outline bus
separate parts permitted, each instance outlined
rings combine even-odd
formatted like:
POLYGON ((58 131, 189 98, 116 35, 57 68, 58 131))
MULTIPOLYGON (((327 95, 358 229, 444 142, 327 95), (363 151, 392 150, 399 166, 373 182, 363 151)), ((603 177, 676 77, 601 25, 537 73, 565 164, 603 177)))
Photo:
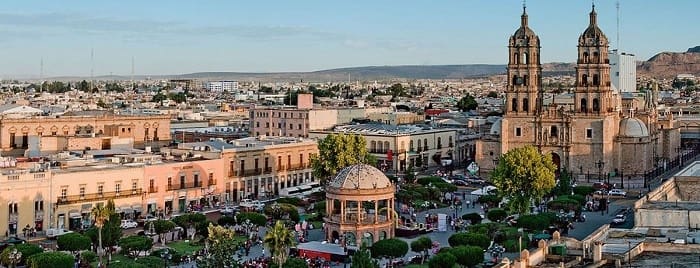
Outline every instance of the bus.
POLYGON ((288 187, 280 190, 279 195, 281 197, 293 197, 302 198, 312 193, 322 191, 322 188, 318 182, 314 182, 306 185, 301 185, 293 187, 288 187))

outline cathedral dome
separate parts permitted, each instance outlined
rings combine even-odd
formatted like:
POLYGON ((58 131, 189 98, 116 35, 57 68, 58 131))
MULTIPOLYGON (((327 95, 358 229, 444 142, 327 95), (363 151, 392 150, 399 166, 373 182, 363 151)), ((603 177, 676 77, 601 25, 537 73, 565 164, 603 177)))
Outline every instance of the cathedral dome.
POLYGON ((528 16, 526 12, 525 8, 523 8, 523 13, 521 16, 521 25, 513 34, 510 39, 510 46, 525 46, 530 45, 539 46, 539 38, 536 34, 528 25, 528 16), (523 42, 518 42, 518 40, 523 40, 523 42))
POLYGON ((328 187, 339 189, 349 189, 353 190, 358 189, 377 189, 386 188, 391 186, 391 182, 384 173, 371 165, 363 164, 357 164, 342 169, 328 185, 328 187))
POLYGON ((647 128, 645 124, 640 120, 635 118, 625 118, 620 121, 620 125, 619 136, 622 137, 631 137, 635 138, 648 137, 649 133, 647 128))
POLYGON ((500 135, 501 133, 501 131, 502 119, 499 119, 493 123, 490 129, 489 134, 492 135, 500 135))

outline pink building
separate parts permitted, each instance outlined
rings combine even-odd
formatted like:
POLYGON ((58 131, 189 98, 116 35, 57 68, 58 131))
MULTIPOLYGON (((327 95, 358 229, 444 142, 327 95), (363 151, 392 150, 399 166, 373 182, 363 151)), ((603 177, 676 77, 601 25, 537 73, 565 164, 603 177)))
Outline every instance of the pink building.
POLYGON ((162 163, 144 166, 144 176, 146 196, 145 200, 147 213, 153 215, 157 214, 165 216, 184 213, 190 210, 195 210, 205 206, 214 207, 223 195, 224 165, 222 159, 200 160, 187 159, 183 161, 167 160, 162 163))

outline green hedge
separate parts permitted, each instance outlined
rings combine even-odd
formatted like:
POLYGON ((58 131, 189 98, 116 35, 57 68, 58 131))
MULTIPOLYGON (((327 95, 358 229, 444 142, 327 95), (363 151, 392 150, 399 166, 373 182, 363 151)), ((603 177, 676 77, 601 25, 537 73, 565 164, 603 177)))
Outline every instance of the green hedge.
POLYGON ((475 246, 479 247, 483 249, 487 249, 490 244, 490 240, 488 236, 484 234, 474 233, 461 232, 452 235, 448 238, 448 242, 451 247, 464 246, 475 246))
POLYGON ((493 222, 499 222, 503 220, 507 217, 507 213, 505 210, 496 208, 497 209, 490 209, 487 213, 487 215, 486 215, 489 220, 493 222))
POLYGON ((580 185, 582 186, 577 186, 573 188, 573 190, 574 194, 584 196, 591 194, 596 191, 595 190, 592 186, 580 185))
POLYGON ((556 221, 557 217, 555 213, 538 213, 540 214, 524 215, 519 217, 517 226, 523 228, 528 229, 534 231, 541 231, 547 229, 552 223, 556 221))

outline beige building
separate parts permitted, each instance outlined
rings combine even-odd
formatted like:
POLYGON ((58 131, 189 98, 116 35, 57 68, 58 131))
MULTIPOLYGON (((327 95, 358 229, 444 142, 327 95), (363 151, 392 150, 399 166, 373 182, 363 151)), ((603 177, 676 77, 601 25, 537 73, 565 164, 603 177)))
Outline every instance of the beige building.
POLYGON ((409 125, 396 126, 381 124, 361 124, 355 125, 338 126, 332 131, 310 131, 310 138, 322 139, 331 134, 344 133, 361 135, 366 139, 368 151, 377 157, 379 168, 385 170, 396 170, 403 173, 409 166, 420 167, 427 167, 445 165, 445 161, 459 163, 464 155, 456 153, 457 129, 435 129, 409 125))
POLYGON ((40 152, 78 149, 109 149, 113 146, 120 146, 126 143, 131 143, 138 148, 148 146, 159 147, 170 140, 170 117, 161 115, 144 115, 134 116, 128 115, 96 114, 83 116, 72 116, 68 115, 56 117, 30 116, 19 118, 0 117, 0 149, 3 155, 24 156, 29 151, 40 152))
POLYGON ((577 174, 613 175, 628 174, 640 175, 657 167, 663 163, 676 158, 678 154, 674 149, 681 143, 678 125, 671 114, 659 114, 650 93, 641 102, 636 98, 623 98, 620 93, 611 88, 607 38, 597 24, 597 14, 593 9, 590 14, 590 24, 578 39, 578 57, 576 69, 576 86, 572 94, 562 96, 565 101, 555 101, 545 105, 542 84, 542 66, 540 62, 540 39, 529 27, 527 14, 523 11, 520 28, 509 38, 509 60, 507 68, 508 82, 506 90, 505 114, 502 120, 495 123, 488 134, 477 143, 476 160, 482 170, 492 170, 499 157, 511 149, 533 144, 543 153, 551 154, 556 165, 577 174))
POLYGON ((425 120, 425 116, 410 112, 390 112, 386 113, 377 113, 369 114, 368 117, 369 120, 386 124, 394 125, 417 124, 423 123, 425 120))
POLYGON ((16 160, 8 158, 0 159, 1 172, 0 175, 0 201, 4 205, 0 207, 0 233, 10 235, 22 234, 23 229, 27 226, 33 228, 37 231, 45 231, 49 222, 49 212, 52 203, 50 189, 50 174, 38 165, 29 168, 25 167, 18 167, 16 160))
POLYGON ((285 137, 272 137, 262 136, 239 139, 227 143, 219 141, 200 142, 180 144, 178 150, 194 150, 193 153, 205 156, 212 154, 221 159, 224 175, 217 187, 221 202, 237 202, 245 198, 255 199, 268 198, 279 195, 284 196, 301 195, 318 188, 318 183, 313 176, 310 164, 310 157, 318 152, 317 142, 309 139, 285 137))

